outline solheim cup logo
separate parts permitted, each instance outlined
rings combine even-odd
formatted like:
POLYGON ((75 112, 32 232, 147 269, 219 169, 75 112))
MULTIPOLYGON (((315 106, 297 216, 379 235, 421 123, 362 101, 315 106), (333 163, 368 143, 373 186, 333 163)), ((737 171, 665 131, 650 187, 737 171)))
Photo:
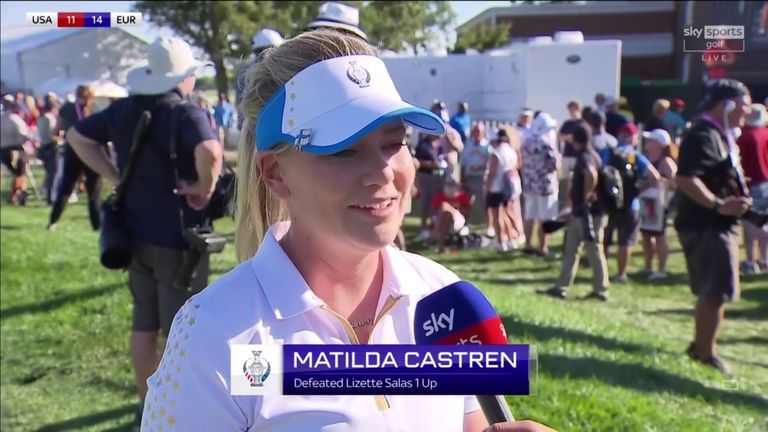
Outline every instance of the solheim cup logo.
POLYGON ((258 350, 252 351, 253 357, 245 361, 242 368, 244 375, 249 382, 251 387, 262 387, 264 382, 270 374, 271 370, 271 364, 265 359, 261 358, 262 351, 258 350))
POLYGON ((266 395, 277 396, 282 394, 283 380, 283 347, 279 344, 231 344, 230 349, 230 368, 229 381, 231 394, 241 396, 262 396, 266 395))
POLYGON ((370 86, 371 75, 369 71, 363 67, 356 64, 356 61, 350 61, 350 67, 348 68, 346 73, 348 78, 353 82, 357 84, 361 88, 365 88, 370 86))

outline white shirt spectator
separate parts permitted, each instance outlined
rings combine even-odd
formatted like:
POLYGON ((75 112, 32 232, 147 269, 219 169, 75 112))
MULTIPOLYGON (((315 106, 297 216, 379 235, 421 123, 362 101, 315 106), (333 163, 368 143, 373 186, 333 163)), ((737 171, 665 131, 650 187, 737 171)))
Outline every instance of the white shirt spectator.
POLYGON ((471 177, 482 177, 485 173, 491 148, 487 140, 483 138, 478 142, 471 138, 470 138, 466 144, 460 156, 460 164, 462 168, 462 175, 464 178, 471 177))
MULTIPOLYGON (((508 175, 509 170, 516 170, 519 168, 519 164, 517 152, 506 142, 502 142, 495 148, 491 150, 495 153, 499 162, 497 167, 496 174, 489 188, 489 192, 496 193, 503 191, 503 176, 508 175)), ((519 176, 514 176, 515 188, 513 192, 513 196, 518 196, 522 192, 521 190, 519 176)))
MULTIPOLYGON (((464 414, 479 410, 475 396, 231 396, 229 387, 230 367, 230 344, 350 344, 359 342, 350 326, 333 312, 314 294, 278 243, 290 225, 289 221, 272 225, 255 256, 237 267, 201 293, 191 298, 175 317, 160 367, 148 380, 149 390, 145 405, 142 430, 217 431, 438 431, 462 431, 464 414)), ((423 257, 389 247, 382 252, 384 277, 370 344, 414 344, 413 324, 416 302, 432 292, 458 280, 456 275, 444 267, 423 257)))
POLYGON ((612 148, 616 148, 618 144, 617 139, 603 130, 601 133, 593 135, 592 142, 594 149, 599 152, 607 148, 608 147, 612 148))
POLYGON ((58 118, 53 112, 47 112, 38 119, 37 127, 40 142, 43 145, 57 142, 58 132, 58 118))
POLYGON ((29 129, 25 121, 17 113, 10 111, 5 111, 0 116, 0 148, 13 147, 21 147, 29 138, 29 129))

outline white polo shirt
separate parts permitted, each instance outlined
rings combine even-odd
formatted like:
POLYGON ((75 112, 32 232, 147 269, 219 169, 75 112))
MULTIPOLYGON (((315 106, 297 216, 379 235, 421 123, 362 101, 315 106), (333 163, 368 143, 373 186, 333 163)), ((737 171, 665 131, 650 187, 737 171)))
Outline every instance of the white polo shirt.
MULTIPOLYGON (((142 431, 357 431, 462 431, 464 415, 480 409, 475 396, 231 396, 229 386, 231 344, 357 344, 356 336, 347 322, 330 310, 311 290, 278 243, 289 227, 289 223, 280 223, 271 227, 256 255, 240 265, 186 303, 175 317, 159 370, 148 379, 149 392, 144 407, 142 431)), ((375 323, 371 335, 370 344, 414 344, 413 322, 416 302, 432 292, 458 280, 456 275, 444 267, 423 257, 388 247, 383 252, 384 277, 375 323)))

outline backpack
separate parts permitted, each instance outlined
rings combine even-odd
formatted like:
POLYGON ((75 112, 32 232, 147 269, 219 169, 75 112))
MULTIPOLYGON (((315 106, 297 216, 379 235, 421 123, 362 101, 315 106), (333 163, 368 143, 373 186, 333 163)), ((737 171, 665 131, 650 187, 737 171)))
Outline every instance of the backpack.
POLYGON ((608 155, 608 161, 604 161, 599 174, 598 187, 598 196, 605 208, 610 212, 615 212, 627 209, 638 195, 639 191, 637 185, 637 171, 636 164, 628 159, 626 154, 617 148, 610 148, 608 155))

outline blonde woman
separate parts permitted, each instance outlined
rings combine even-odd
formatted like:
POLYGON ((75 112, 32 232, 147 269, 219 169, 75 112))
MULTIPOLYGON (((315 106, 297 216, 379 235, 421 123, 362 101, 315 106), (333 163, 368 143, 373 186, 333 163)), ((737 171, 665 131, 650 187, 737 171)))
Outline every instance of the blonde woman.
POLYGON ((510 236, 511 234, 510 246, 515 249, 522 245, 526 241, 524 233, 524 224, 522 214, 521 195, 522 197, 522 181, 520 173, 522 166, 522 145, 523 139, 528 137, 531 133, 529 128, 527 132, 523 134, 510 125, 503 127, 509 139, 509 144, 514 151, 511 171, 510 173, 512 181, 512 195, 507 205, 508 218, 510 219, 511 227, 510 236))
MULTIPOLYGON (((509 209, 511 200, 515 199, 516 185, 513 172, 517 168, 519 159, 516 152, 510 143, 510 133, 505 129, 500 129, 497 138, 491 141, 491 152, 488 163, 485 188, 486 192, 486 206, 489 211, 488 216, 489 222, 494 229, 496 241, 490 246, 502 252, 509 251, 517 233, 509 209)), ((511 131, 512 136, 517 136, 516 132, 511 131)))
POLYGON ((652 111, 651 115, 648 120, 643 126, 643 131, 651 131, 657 129, 665 129, 665 125, 663 119, 666 114, 669 110, 671 105, 669 100, 665 99, 659 99, 654 102, 652 107, 652 111))
POLYGON ((671 137, 665 130, 658 129, 643 133, 645 153, 648 159, 659 172, 661 179, 658 184, 645 190, 640 194, 641 210, 641 227, 645 265, 645 271, 650 281, 667 279, 666 266, 668 255, 668 248, 666 230, 669 204, 675 189, 675 177, 677 173, 677 166, 670 153, 671 137), (658 270, 653 272, 653 263, 654 255, 658 260, 658 270))
MULTIPOLYGON (((248 69, 241 107, 245 116, 240 148, 235 244, 240 265, 189 301, 176 316, 159 371, 150 378, 143 431, 171 425, 175 430, 224 431, 356 431, 403 430, 482 431, 488 426, 474 397, 388 396, 232 396, 229 389, 230 344, 413 344, 414 305, 419 299, 458 277, 437 263, 390 246, 398 232, 415 175, 414 164, 404 140, 406 123, 428 134, 443 134, 443 122, 428 111, 405 104, 400 98, 385 67, 371 46, 358 38, 334 31, 318 30, 299 35, 266 52, 262 62, 248 69)), ((534 423, 525 423, 520 430, 544 430, 534 423)))

